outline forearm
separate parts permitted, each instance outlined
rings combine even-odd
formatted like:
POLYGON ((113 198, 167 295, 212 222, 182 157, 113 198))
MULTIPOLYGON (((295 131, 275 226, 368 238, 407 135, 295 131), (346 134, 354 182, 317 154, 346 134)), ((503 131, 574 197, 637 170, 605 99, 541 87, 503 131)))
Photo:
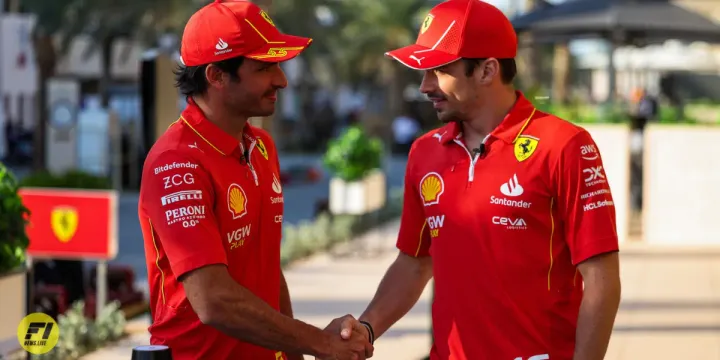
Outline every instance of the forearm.
POLYGON ((412 258, 401 253, 398 258, 389 268, 383 278, 373 299, 359 319, 368 322, 372 325, 376 338, 378 338, 400 319, 415 305, 432 275, 431 259, 427 258, 412 258))
MULTIPOLYGON (((288 287, 283 273, 281 269, 280 274, 280 289, 279 293, 280 295, 279 300, 280 312, 288 317, 293 318, 293 314, 291 301, 288 287)), ((302 360, 304 356, 300 353, 289 352, 285 353, 289 360, 302 360)))
POLYGON ((585 289, 579 312, 576 334, 576 340, 574 360, 600 360, 604 359, 606 353, 620 301, 620 290, 619 286, 607 286, 599 288, 592 286, 585 289))
POLYGON ((235 285, 230 288, 216 293, 212 304, 209 319, 205 322, 230 336, 266 348, 290 353, 314 355, 320 357, 327 355, 329 351, 330 335, 320 329, 297 320, 278 312, 250 291, 239 285, 235 285))

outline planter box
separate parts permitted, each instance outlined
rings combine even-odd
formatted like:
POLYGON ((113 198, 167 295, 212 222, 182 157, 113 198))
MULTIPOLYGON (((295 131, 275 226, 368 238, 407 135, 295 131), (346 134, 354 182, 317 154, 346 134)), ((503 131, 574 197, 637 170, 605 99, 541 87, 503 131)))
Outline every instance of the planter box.
POLYGON ((644 174, 644 196, 643 213, 644 241, 649 244, 678 246, 711 245, 720 245, 720 221, 718 221, 718 204, 720 204, 720 158, 717 151, 717 142, 720 137, 720 127, 692 125, 670 125, 652 124, 645 129, 644 174))
POLYGON ((598 147, 602 157, 604 170, 606 175, 609 180, 609 185, 612 192, 616 214, 617 230, 619 240, 621 243, 627 241, 629 234, 631 204, 630 199, 630 139, 631 133, 629 127, 623 124, 579 124, 589 132, 595 141, 598 147))
POLYGON ((20 345, 17 340, 17 327, 26 314, 26 281, 27 277, 25 268, 6 274, 0 274, 0 315, 0 355, 5 355, 21 349, 20 345))
POLYGON ((330 181, 330 188, 329 203, 330 211, 334 214, 351 214, 358 215, 376 211, 383 207, 386 201, 386 179, 384 173, 378 170, 370 174, 361 180, 352 182, 346 182, 338 178, 332 178, 330 181))

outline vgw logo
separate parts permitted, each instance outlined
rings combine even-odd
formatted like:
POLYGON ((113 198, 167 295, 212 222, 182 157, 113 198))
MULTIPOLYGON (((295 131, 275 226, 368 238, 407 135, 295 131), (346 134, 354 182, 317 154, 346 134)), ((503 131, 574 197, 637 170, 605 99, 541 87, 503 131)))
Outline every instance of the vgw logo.
POLYGON ((431 216, 426 219, 427 221, 428 226, 430 229, 430 234, 431 238, 435 238, 440 235, 439 234, 439 229, 442 228, 444 222, 445 216, 446 215, 441 215, 437 216, 431 216))
POLYGON ((250 234, 251 224, 246 225, 227 234, 227 238, 229 245, 231 243, 230 250, 233 250, 244 245, 245 240, 250 234))
POLYGON ((32 313, 23 318, 17 328, 17 336, 19 344, 29 353, 38 355, 47 353, 55 347, 59 338, 59 329, 57 324, 53 318, 43 313, 32 313))

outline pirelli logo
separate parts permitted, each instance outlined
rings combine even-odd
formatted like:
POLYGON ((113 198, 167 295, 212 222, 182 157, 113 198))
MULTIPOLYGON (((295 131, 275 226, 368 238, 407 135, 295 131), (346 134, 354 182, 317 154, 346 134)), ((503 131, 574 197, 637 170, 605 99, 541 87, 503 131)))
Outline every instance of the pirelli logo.
POLYGON ((198 190, 187 190, 185 191, 181 191, 170 194, 162 197, 161 200, 162 205, 164 206, 186 200, 202 200, 202 191, 198 190))

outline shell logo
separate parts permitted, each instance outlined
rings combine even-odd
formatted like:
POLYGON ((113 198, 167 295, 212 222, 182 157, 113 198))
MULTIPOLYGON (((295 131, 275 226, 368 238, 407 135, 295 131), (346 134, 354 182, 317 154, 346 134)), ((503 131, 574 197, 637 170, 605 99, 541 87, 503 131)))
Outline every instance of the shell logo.
POLYGON ((227 197, 228 209, 232 215, 234 220, 243 217, 247 212, 247 197, 243 189, 240 185, 233 183, 228 187, 227 197))
POLYGON ((444 191, 444 182, 442 178, 438 173, 434 172, 430 172, 423 177, 420 182, 420 192, 424 205, 428 206, 440 203, 439 202, 440 196, 444 191))

